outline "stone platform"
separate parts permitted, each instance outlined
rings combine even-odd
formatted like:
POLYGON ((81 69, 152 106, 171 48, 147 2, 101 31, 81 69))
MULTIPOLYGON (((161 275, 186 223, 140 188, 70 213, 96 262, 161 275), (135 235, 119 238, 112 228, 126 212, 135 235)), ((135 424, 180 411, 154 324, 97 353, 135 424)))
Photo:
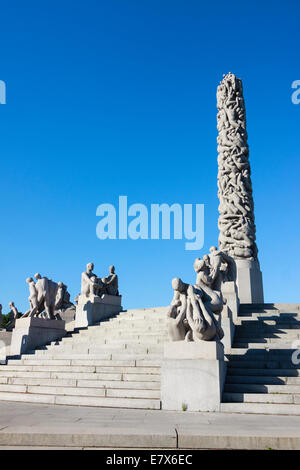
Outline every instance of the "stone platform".
POLYGON ((10 356, 18 356, 23 354, 30 350, 40 347, 54 340, 60 340, 66 333, 64 320, 49 319, 45 319, 33 317, 24 317, 16 320, 15 327, 12 334, 10 349, 10 356))
POLYGON ((38 447, 46 449, 56 448, 69 449, 93 449, 97 448, 130 449, 246 449, 300 450, 300 416, 276 416, 232 414, 226 413, 203 413, 132 410, 67 406, 57 407, 53 405, 7 403, 0 403, 0 449, 38 447))
POLYGON ((75 326, 78 328, 86 327, 102 321, 106 319, 114 316, 122 310, 121 301, 123 297, 118 295, 114 296, 105 294, 100 297, 95 295, 90 295, 90 297, 87 297, 81 294, 78 299, 78 304, 76 307, 75 322, 75 326))

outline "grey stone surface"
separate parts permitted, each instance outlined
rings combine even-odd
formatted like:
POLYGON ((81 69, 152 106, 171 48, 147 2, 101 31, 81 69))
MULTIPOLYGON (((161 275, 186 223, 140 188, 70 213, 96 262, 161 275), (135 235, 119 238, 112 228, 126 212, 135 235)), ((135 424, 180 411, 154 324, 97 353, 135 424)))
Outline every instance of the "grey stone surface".
POLYGON ((219 411, 226 372, 226 365, 224 360, 200 359, 164 359, 162 363, 161 396, 163 410, 175 410, 177 411, 186 409, 190 411, 219 411))
POLYGON ((175 342, 166 342, 164 345, 164 358, 169 359, 207 359, 216 360, 214 359, 224 360, 224 346, 219 342, 214 341, 208 342, 192 342, 179 341, 175 342))
POLYGON ((218 411, 220 407, 226 372, 226 364, 224 360, 224 347, 222 343, 215 341, 205 341, 188 343, 183 340, 164 344, 164 359, 162 363, 161 393, 162 409, 179 411, 185 408, 190 411, 218 411))
POLYGON ((98 409, 85 407, 66 406, 56 407, 52 405, 12 403, 0 403, 0 445, 18 448, 32 446, 53 448, 57 447, 64 448, 145 448, 156 449, 160 448, 203 449, 265 449, 300 450, 300 416, 275 416, 222 413, 176 412, 113 409, 107 408, 98 409))

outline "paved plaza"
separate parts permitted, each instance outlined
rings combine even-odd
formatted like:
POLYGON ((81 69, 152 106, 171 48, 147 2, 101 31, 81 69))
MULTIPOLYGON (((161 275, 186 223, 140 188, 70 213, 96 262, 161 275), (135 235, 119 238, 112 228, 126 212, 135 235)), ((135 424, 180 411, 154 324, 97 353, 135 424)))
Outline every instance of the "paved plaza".
POLYGON ((144 410, 46 405, 25 403, 1 402, 0 407, 0 449, 23 448, 21 447, 80 449, 90 448, 175 449, 300 449, 300 416, 249 415, 224 413, 148 411, 144 410))

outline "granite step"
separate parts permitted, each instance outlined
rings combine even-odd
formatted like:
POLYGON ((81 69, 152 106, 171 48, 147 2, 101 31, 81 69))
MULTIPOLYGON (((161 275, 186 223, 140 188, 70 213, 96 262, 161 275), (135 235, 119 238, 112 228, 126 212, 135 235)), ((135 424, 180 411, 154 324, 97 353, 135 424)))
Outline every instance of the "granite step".
POLYGON ((136 371, 128 372, 81 372, 59 371, 53 371, 49 370, 39 371, 5 370, 7 371, 1 371, 1 378, 9 377, 13 377, 48 378, 61 379, 90 380, 96 380, 103 381, 107 380, 112 381, 141 381, 160 382, 160 373, 154 374, 144 373, 140 373, 136 371))
MULTIPOLYGON (((121 389, 111 388, 86 387, 80 386, 73 387, 51 386, 33 385, 29 385, 26 387, 26 393, 41 394, 52 395, 50 394, 58 395, 62 395, 69 396, 67 395, 82 396, 107 397, 129 398, 133 398, 160 399, 160 390, 146 389, 135 389, 119 388, 121 389)), ((1 386, 0 389, 1 392, 1 386)))
POLYGON ((288 339, 292 335, 300 335, 300 324, 299 327, 283 328, 278 328, 269 324, 267 327, 257 328, 258 329, 250 328, 246 327, 242 332, 242 330, 238 330, 239 326, 236 326, 235 333, 235 339, 246 337, 275 337, 282 334, 283 340, 286 334, 288 339))
POLYGON ((269 318, 271 317, 285 319, 300 319, 300 313, 299 311, 295 312, 288 312, 274 311, 256 312, 252 312, 248 311, 250 312, 239 312, 239 316, 242 320, 250 318, 259 318, 257 319, 265 318, 269 318))
MULTIPOLYGON (((232 347, 244 347, 242 346, 236 346, 239 344, 259 343, 263 344, 267 343, 271 343, 275 344, 284 342, 286 345, 289 341, 289 345, 290 344, 300 338, 300 333, 294 333, 289 334, 275 334, 271 335, 261 334, 260 336, 248 335, 249 336, 236 335, 235 340, 232 347)), ((299 344, 300 346, 300 341, 299 344)))
MULTIPOLYGON (((240 376, 234 375, 232 376, 228 375, 226 379, 226 384, 252 384, 275 385, 285 385, 286 383, 286 377, 280 376, 261 376, 263 375, 257 376, 250 376, 244 375, 246 376, 240 376)), ((299 386, 300 384, 300 377, 298 377, 299 381, 299 386)))
POLYGON ((25 385, 38 385, 64 387, 75 387, 77 386, 85 388, 96 388, 119 389, 142 390, 160 390, 160 382, 146 381, 119 381, 82 379, 78 378, 70 379, 66 379, 40 378, 24 376, 25 377, 10 377, 0 378, 5 381, 6 384, 25 385))
POLYGON ((219 411, 222 412, 232 413, 255 414, 262 414, 285 415, 300 415, 300 405, 298 404, 267 403, 232 403, 221 403, 219 411))
POLYGON ((259 368, 263 370, 266 369, 300 369, 300 364, 293 364, 292 362, 277 360, 246 360, 242 361, 236 360, 237 361, 230 360, 227 364, 228 369, 235 368, 240 368, 242 367, 249 370, 253 369, 257 369, 259 368))
POLYGON ((259 319, 250 317, 244 318, 239 317, 236 321, 237 328, 241 326, 245 327, 254 328, 270 326, 275 326, 279 328, 299 328, 300 324, 300 321, 288 321, 287 319, 283 319, 279 317, 277 318, 273 317, 272 319, 270 318, 264 318, 259 319))
MULTIPOLYGON (((71 361, 71 364, 74 364, 74 361, 84 361, 84 365, 94 364, 104 366, 137 366, 141 365, 146 366, 160 366, 162 359, 161 355, 129 355, 122 355, 119 359, 113 358, 111 354, 98 355, 80 354, 67 354, 64 356, 60 355, 49 355, 45 354, 36 356, 32 355, 23 355, 18 363, 23 364, 28 364, 28 360, 32 361, 32 365, 36 365, 37 361, 44 360, 64 360, 71 361)), ((11 364, 10 360, 7 364, 11 364)))
MULTIPOLYGON (((109 361, 114 360, 118 361, 123 360, 128 361, 126 360, 143 361, 158 361, 160 365, 162 358, 162 354, 131 354, 126 352, 120 354, 117 352, 112 354, 111 352, 107 353, 97 354, 82 353, 72 352, 72 350, 68 352, 62 353, 60 351, 56 352, 52 350, 47 351, 36 351, 35 355, 30 355, 31 360, 40 359, 62 359, 73 360, 77 359, 88 360, 93 360, 91 359, 109 361)), ((154 363, 149 365, 155 365, 154 363)))
POLYGON ((10 401, 34 403, 54 404, 61 405, 72 405, 85 406, 106 407, 129 408, 144 409, 160 409, 160 400, 156 399, 133 398, 104 397, 61 395, 40 394, 32 393, 0 392, 0 401, 10 401))
POLYGON ((80 333, 80 337, 89 338, 93 338, 108 335, 118 335, 122 334, 137 335, 143 334, 141 335, 161 335, 165 334, 164 331, 164 324, 157 327, 152 325, 141 327, 134 327, 129 325, 125 327, 121 325, 113 325, 109 328, 107 327, 97 331, 90 332, 84 331, 80 333))
POLYGON ((295 377, 295 378, 300 377, 300 369, 263 369, 265 368, 258 369, 252 368, 254 369, 248 368, 236 368, 228 368, 227 375, 228 378, 232 376, 257 376, 255 377, 262 376, 283 376, 287 378, 287 379, 295 377))
MULTIPOLYGON (((63 353, 67 353, 71 351, 78 353, 83 353, 98 354, 104 351, 111 354, 121 354, 129 353, 133 355, 138 354, 150 354, 163 353, 163 346, 143 345, 137 346, 130 346, 130 344, 123 344, 121 348, 119 344, 113 345, 92 346, 80 345, 76 345, 70 344, 59 348, 59 351, 63 353)), ((46 349, 52 352, 55 347, 54 345, 46 349)))
POLYGON ((272 346, 272 345, 257 344, 257 347, 250 348, 238 348, 232 347, 228 356, 233 357, 231 358, 238 357, 242 358, 245 357, 252 357, 256 356, 256 357, 260 356, 264 358, 269 357, 279 357, 277 356, 283 357, 292 356, 293 352, 297 351, 297 349, 292 349, 290 345, 285 344, 281 343, 279 346, 277 345, 272 346))
POLYGON ((296 385, 295 384, 291 385, 283 384, 285 385, 275 385, 261 384, 239 383, 233 383, 235 384, 226 383, 224 387, 224 392, 232 392, 255 393, 261 393, 268 394, 277 393, 275 394, 283 393, 287 394, 291 393, 296 394, 300 394, 300 384, 296 385))
POLYGON ((227 392, 223 394, 223 403, 230 403, 232 402, 237 403, 263 403, 267 404, 271 403, 284 404, 289 404, 300 403, 300 401, 297 401, 297 395, 287 394, 261 394, 249 393, 251 394, 243 393, 239 393, 227 392))
POLYGON ((292 311, 296 311, 300 310, 300 304, 298 303, 265 303, 261 304, 257 303, 255 304, 241 304, 240 307, 240 312, 243 312, 248 310, 252 311, 269 310, 292 311))
POLYGON ((108 338, 102 337, 96 337, 92 339, 80 338, 63 338, 60 344, 64 346, 64 345, 71 344, 73 345, 84 344, 88 346, 95 345, 99 346, 106 345, 116 346, 119 345, 121 346, 130 344, 131 345, 148 345, 152 346, 166 341, 167 337, 158 337, 155 335, 147 337, 142 336, 138 335, 135 337, 127 338, 125 334, 120 336, 112 336, 108 338))
POLYGON ((155 375, 160 374, 160 367, 149 367, 135 366, 131 367, 119 366, 98 366, 94 365, 86 366, 71 366, 73 365, 65 366, 43 365, 39 366, 14 365, 10 366, 0 366, 0 375, 8 371, 25 372, 42 372, 46 371, 53 372, 57 372, 84 373, 111 373, 132 374, 130 373, 139 374, 144 374, 155 375))
MULTIPOLYGON (((284 341, 277 341, 267 342, 269 341, 261 342, 252 342, 250 339, 250 342, 234 342, 232 346, 232 349, 240 350, 245 349, 249 350, 254 349, 258 349, 265 350, 263 349, 272 350, 278 350, 276 349, 285 350, 291 350, 293 346, 292 344, 295 340, 291 340, 289 343, 284 341)), ((299 341, 299 345, 300 347, 300 343, 299 341)))

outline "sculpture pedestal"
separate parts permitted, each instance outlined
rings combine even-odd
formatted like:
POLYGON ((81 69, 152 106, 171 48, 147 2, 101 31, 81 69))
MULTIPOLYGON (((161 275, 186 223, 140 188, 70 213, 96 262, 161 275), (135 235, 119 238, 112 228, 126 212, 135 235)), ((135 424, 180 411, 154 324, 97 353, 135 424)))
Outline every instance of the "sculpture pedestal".
POLYGON ((10 350, 10 355, 16 355, 18 356, 23 354, 38 347, 43 346, 55 340, 61 339, 66 333, 65 326, 65 322, 61 320, 51 320, 32 317, 25 318, 16 319, 15 327, 12 334, 10 350))
POLYGON ((254 303, 264 303, 262 275, 259 264, 258 260, 243 260, 235 259, 236 266, 237 278, 236 280, 238 289, 238 294, 240 305, 245 303, 249 304, 254 303))
POLYGON ((122 311, 121 300, 123 296, 113 296, 105 294, 100 297, 92 295, 89 297, 83 296, 85 295, 80 295, 78 299, 78 305, 76 306, 75 323, 75 328, 85 327, 94 324, 103 320, 111 317, 122 311))
POLYGON ((171 343, 166 343, 164 347, 164 358, 162 364, 162 381, 161 385, 162 409, 179 411, 183 410, 192 411, 219 411, 226 374, 226 364, 224 360, 224 347, 220 342, 210 341, 192 342, 176 341, 171 343))

